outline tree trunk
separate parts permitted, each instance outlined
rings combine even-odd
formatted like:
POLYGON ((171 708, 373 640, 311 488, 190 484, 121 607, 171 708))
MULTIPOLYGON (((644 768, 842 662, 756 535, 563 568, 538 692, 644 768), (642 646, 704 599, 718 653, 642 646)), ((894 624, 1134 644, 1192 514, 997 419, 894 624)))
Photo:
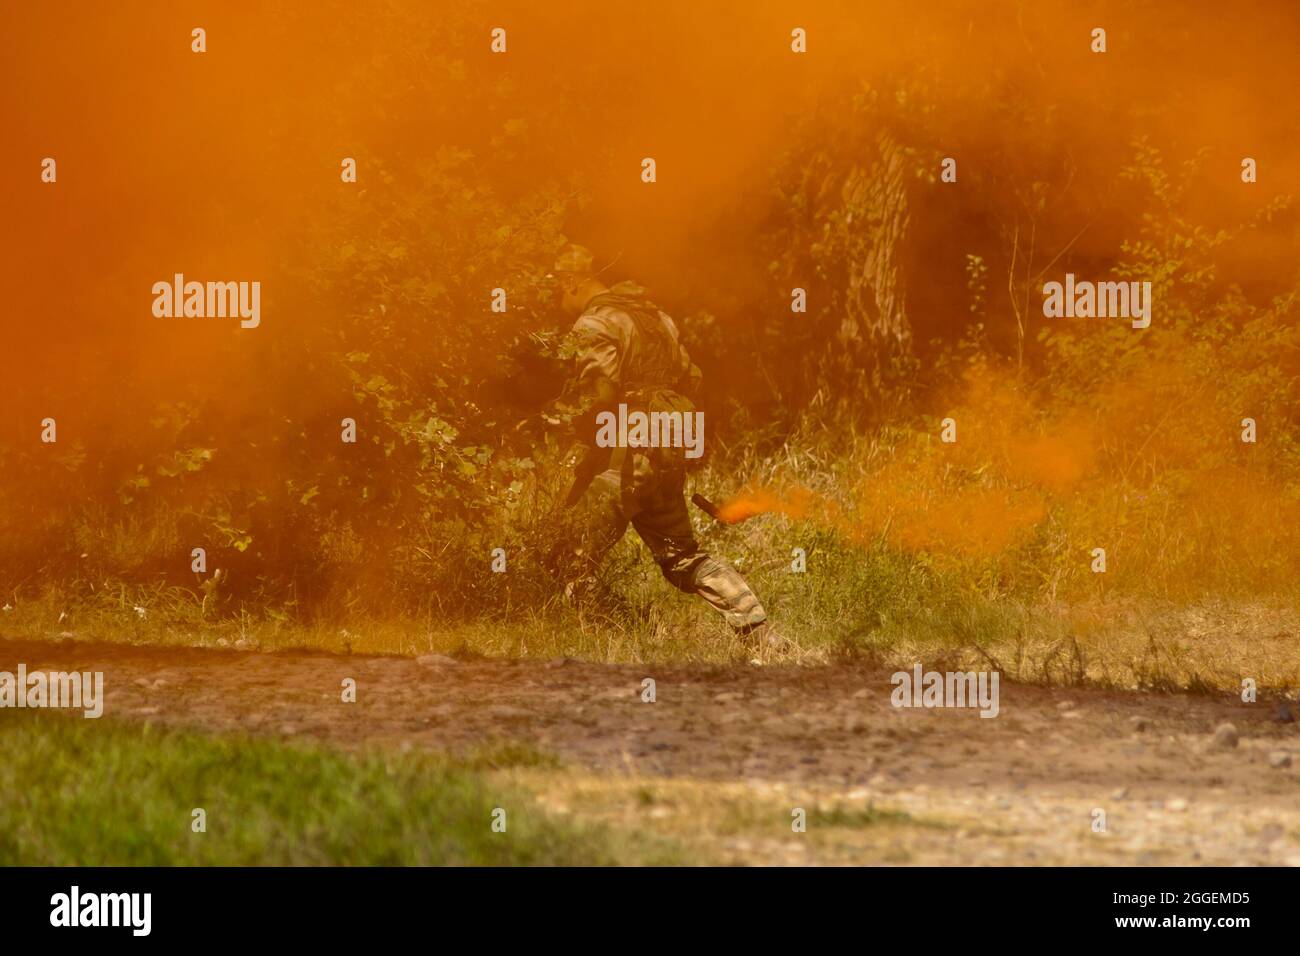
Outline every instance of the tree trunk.
POLYGON ((910 217, 906 189, 908 165, 906 152, 888 132, 876 136, 873 156, 867 164, 855 164, 843 178, 839 206, 828 219, 828 241, 823 247, 823 272, 835 280, 832 304, 840 323, 824 359, 832 378, 848 389, 840 392, 841 403, 860 408, 863 394, 875 394, 904 367, 913 350, 903 277, 902 248, 910 217))

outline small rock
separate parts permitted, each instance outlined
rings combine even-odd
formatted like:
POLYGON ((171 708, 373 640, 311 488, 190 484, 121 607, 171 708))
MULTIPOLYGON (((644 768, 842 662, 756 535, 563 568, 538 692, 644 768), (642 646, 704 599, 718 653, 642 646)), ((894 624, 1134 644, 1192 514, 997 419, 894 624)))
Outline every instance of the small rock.
POLYGON ((1111 793, 1111 799, 1118 801, 1123 801, 1128 799, 1129 794, 1129 790, 1126 786, 1111 793))
POLYGON ((1164 807, 1167 812, 1183 812, 1187 810, 1189 804, 1187 800, 1182 798, 1173 798, 1165 802, 1164 807))
POLYGON ((715 695, 713 698, 714 702, 720 703, 724 703, 736 701, 743 699, 743 694, 738 692, 724 692, 715 695))
POLYGON ((1292 766, 1292 758, 1289 753, 1279 751, 1270 753, 1269 758, 1269 766, 1278 770, 1292 766))
POLYGON ((144 677, 138 677, 133 682, 136 686, 148 688, 150 684, 150 681, 144 677))
POLYGON ((1073 709, 1075 706, 1073 702, 1068 700, 1064 700, 1057 703, 1056 708, 1064 711, 1073 709))
POLYGON ((1148 718, 1139 715, 1129 718, 1129 723, 1133 730, 1138 733, 1142 733, 1150 729, 1151 725, 1148 718))
POLYGON ((866 729, 866 720, 859 714, 851 712, 844 715, 843 728, 846 733, 859 733, 866 729))
POLYGON ((1276 722, 1283 723, 1294 723, 1296 718, 1290 707, 1286 700, 1278 703, 1273 716, 1271 719, 1276 722))
POLYGON ((1225 722, 1219 725, 1213 734, 1212 745, 1220 749, 1233 749, 1237 747, 1239 740, 1239 736, 1236 726, 1229 722, 1225 722))
POLYGON ((1062 712, 1060 716, 1064 719, 1079 719, 1083 717, 1083 711, 1075 709, 1077 710, 1067 710, 1062 712))

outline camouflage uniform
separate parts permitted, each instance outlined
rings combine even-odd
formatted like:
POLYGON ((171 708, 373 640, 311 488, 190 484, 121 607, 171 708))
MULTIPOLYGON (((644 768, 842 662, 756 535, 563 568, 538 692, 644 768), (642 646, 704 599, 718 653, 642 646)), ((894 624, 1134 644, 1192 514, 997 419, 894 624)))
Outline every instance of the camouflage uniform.
POLYGON ((590 575, 631 524, 648 548, 668 581, 680 590, 701 596, 735 629, 750 630, 766 620, 766 612, 742 577, 729 563, 698 549, 684 498, 686 463, 682 447, 597 449, 595 415, 625 402, 629 410, 695 412, 691 398, 701 377, 681 343, 673 320, 644 298, 644 289, 626 281, 593 298, 573 327, 577 350, 576 386, 585 410, 577 419, 577 439, 587 446, 587 469, 596 473, 578 503, 582 542, 572 553, 582 566, 579 573, 590 575))

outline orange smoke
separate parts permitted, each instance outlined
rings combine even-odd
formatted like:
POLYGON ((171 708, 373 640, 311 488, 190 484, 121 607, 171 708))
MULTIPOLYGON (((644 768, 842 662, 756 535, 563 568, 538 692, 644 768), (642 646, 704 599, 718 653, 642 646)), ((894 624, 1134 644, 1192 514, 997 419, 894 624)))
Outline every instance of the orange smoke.
POLYGON ((1040 494, 997 488, 975 488, 961 491, 948 500, 933 502, 915 499, 900 502, 890 511, 892 520, 886 532, 886 539, 893 545, 907 551, 945 551, 968 557, 982 557, 998 554, 1022 543, 1027 535, 1047 514, 1046 502, 1040 494))
POLYGON ((805 488, 796 488, 782 493, 772 490, 751 488, 743 491, 718 507, 717 520, 725 524, 735 524, 764 513, 780 513, 793 518, 803 518, 807 516, 815 496, 805 488))
POLYGON ((982 364, 969 371, 963 383, 965 395, 950 414, 957 424, 957 442, 942 443, 930 432, 913 432, 888 451, 888 460, 851 470, 866 477, 852 479, 847 510, 801 486, 790 489, 751 486, 719 508, 719 520, 730 525, 764 513, 778 513, 825 527, 861 544, 878 539, 895 549, 964 558, 990 558, 1025 544, 1049 513, 1052 502, 1078 486, 1095 466, 1099 441, 1086 411, 1076 410, 1053 417, 1043 417, 1027 390, 982 364))
POLYGON ((1234 406, 1263 407, 1259 396, 1233 397, 1171 353, 1091 392, 1056 400, 1051 388, 1033 389, 1015 375, 977 363, 941 416, 955 422, 955 442, 942 442, 940 417, 907 431, 885 431, 844 464, 835 501, 801 488, 751 487, 722 507, 727 524, 762 513, 780 513, 830 531, 849 542, 923 555, 934 565, 997 561, 999 580, 1009 586, 1016 579, 1076 588, 1096 585, 1086 559, 1092 548, 1105 547, 1114 560, 1107 580, 1167 593, 1191 593, 1212 585, 1246 590, 1291 580, 1300 533, 1300 496, 1268 468, 1261 452, 1236 440, 1239 416, 1234 406))

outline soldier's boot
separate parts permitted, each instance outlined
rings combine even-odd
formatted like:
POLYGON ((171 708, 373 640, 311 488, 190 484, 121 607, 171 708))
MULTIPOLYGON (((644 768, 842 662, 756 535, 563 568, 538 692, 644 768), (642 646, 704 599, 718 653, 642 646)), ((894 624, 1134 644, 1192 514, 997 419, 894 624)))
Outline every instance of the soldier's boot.
POLYGON ((778 632, 770 622, 766 620, 758 624, 738 629, 736 633, 749 645, 753 653, 750 663, 757 666, 763 666, 796 650, 796 646, 778 632))
POLYGON ((701 551, 693 549, 671 553, 659 561, 661 569, 668 581, 680 590, 700 596, 719 612, 734 630, 739 631, 756 627, 767 620, 766 612, 742 576, 727 562, 701 551))

